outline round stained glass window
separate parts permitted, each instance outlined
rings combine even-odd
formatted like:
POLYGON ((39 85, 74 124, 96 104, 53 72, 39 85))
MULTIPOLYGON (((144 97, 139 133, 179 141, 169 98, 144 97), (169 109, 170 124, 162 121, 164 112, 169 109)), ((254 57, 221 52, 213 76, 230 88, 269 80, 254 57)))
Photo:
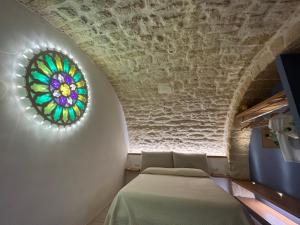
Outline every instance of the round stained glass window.
POLYGON ((88 102, 88 90, 85 78, 78 66, 70 57, 60 52, 53 50, 45 50, 47 51, 42 51, 35 55, 30 61, 27 68, 25 77, 26 81, 26 87, 29 100, 30 99, 33 106, 40 115, 45 119, 55 124, 64 126, 72 124, 79 120, 82 117, 86 110, 88 102))

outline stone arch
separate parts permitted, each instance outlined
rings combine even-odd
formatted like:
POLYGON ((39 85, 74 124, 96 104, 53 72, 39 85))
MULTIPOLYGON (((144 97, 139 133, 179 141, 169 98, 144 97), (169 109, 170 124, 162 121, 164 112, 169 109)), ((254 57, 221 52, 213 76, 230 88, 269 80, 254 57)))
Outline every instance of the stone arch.
POLYGON ((232 99, 229 108, 225 124, 224 133, 224 139, 226 144, 227 154, 229 162, 229 174, 233 177, 243 179, 249 179, 249 173, 248 156, 250 137, 250 130, 245 130, 242 132, 238 132, 237 125, 235 118, 236 113, 237 113, 243 98, 249 87, 256 77, 264 71, 268 69, 268 67, 274 63, 276 56, 289 49, 295 49, 295 46, 300 43, 300 9, 299 7, 290 18, 270 39, 263 48, 253 59, 250 64, 246 69, 239 82, 232 99))

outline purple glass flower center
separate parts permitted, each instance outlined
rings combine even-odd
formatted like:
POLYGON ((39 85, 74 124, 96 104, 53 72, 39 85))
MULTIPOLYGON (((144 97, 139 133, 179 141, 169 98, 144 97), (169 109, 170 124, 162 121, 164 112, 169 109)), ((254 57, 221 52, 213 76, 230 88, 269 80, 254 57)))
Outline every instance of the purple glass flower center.
POLYGON ((62 74, 64 75, 65 83, 69 85, 73 83, 73 79, 71 78, 72 77, 66 74, 62 74))
POLYGON ((72 99, 77 99, 77 95, 76 91, 72 91, 70 95, 72 99))
POLYGON ((60 86, 60 82, 56 79, 52 79, 51 84, 52 87, 56 89, 58 89, 60 86))
POLYGON ((63 73, 56 74, 51 81, 50 85, 50 89, 57 103, 58 104, 64 107, 68 107, 76 103, 76 99, 77 101, 78 95, 76 90, 76 86, 73 79, 69 74, 62 72, 63 73), (70 92, 67 94, 65 93, 70 92))
POLYGON ((67 102, 67 98, 63 96, 60 96, 59 99, 59 104, 63 106, 65 106, 67 102))

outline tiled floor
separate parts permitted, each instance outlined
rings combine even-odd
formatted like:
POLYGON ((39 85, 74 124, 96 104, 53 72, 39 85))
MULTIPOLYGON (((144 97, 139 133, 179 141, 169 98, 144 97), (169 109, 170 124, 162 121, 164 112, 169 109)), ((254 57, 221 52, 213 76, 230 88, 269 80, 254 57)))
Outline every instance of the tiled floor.
POLYGON ((104 209, 90 224, 87 225, 103 225, 105 221, 105 218, 107 214, 109 207, 108 207, 104 209))

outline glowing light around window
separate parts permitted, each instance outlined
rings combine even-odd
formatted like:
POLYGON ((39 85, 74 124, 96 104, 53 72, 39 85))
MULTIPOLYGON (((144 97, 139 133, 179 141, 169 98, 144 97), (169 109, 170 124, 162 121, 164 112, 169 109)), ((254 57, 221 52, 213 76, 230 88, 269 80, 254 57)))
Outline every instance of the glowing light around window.
POLYGON ((25 87, 27 91, 27 96, 30 100, 33 107, 43 119, 59 126, 65 126, 70 125, 78 121, 84 114, 86 110, 88 102, 88 90, 85 78, 78 66, 70 57, 63 53, 55 50, 41 50, 30 59, 27 68, 26 66, 25 87))

